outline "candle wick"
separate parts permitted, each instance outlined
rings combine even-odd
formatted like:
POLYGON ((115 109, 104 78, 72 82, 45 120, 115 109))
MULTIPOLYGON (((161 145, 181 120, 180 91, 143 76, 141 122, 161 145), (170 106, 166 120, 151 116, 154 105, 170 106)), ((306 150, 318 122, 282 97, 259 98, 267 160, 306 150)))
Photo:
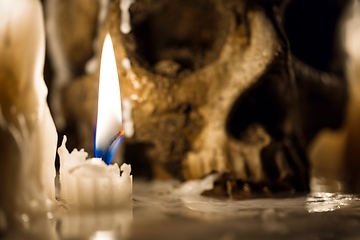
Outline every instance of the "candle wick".
POLYGON ((114 156, 115 152, 117 148, 120 144, 123 138, 124 134, 124 130, 121 130, 112 138, 104 148, 105 149, 95 149, 95 157, 101 157, 101 158, 105 163, 109 165, 111 163, 114 156))

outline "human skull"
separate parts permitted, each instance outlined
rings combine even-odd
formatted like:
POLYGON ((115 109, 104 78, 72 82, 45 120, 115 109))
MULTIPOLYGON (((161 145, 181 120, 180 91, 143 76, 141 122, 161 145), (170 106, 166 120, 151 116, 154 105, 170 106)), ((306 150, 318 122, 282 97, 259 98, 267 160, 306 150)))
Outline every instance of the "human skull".
MULTIPOLYGON (((308 161, 305 150, 309 142, 321 127, 338 127, 342 118, 342 109, 346 101, 346 84, 337 77, 328 74, 329 69, 316 69, 308 65, 304 57, 291 53, 289 42, 293 42, 291 27, 286 21, 293 23, 287 11, 287 1, 261 1, 250 3, 245 1, 225 0, 173 0, 136 0, 130 7, 130 32, 121 32, 120 27, 125 14, 118 0, 110 2, 108 16, 98 35, 98 50, 105 35, 108 31, 113 39, 123 102, 130 109, 124 122, 134 134, 125 138, 125 161, 133 164, 133 174, 149 173, 158 178, 177 177, 181 179, 200 178, 214 171, 227 174, 228 178, 245 184, 252 183, 258 186, 273 186, 282 190, 307 190, 309 178, 308 161), (313 105, 308 96, 318 95, 319 105, 313 105), (321 119, 308 119, 313 114, 321 119), (329 108, 323 107, 324 102, 329 104, 329 108), (326 118, 335 113, 336 117, 326 118)), ((83 144, 90 148, 94 121, 96 101, 98 72, 80 78, 65 87, 63 101, 66 113, 85 130, 83 144)), ((295 7, 290 4, 289 10, 295 7)), ((300 1, 294 1, 295 6, 300 1)))

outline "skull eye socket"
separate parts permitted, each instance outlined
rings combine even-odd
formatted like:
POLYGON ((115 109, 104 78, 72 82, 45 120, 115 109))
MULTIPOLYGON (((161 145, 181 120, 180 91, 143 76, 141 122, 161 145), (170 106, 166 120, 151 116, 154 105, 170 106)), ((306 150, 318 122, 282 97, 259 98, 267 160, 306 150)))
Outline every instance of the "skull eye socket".
POLYGON ((130 7, 132 31, 130 36, 125 36, 125 39, 131 41, 130 37, 135 43, 134 55, 136 60, 144 67, 153 72, 165 75, 175 76, 186 70, 187 72, 199 69, 217 58, 224 43, 229 29, 229 24, 228 17, 223 8, 213 0, 162 0, 146 1, 137 1, 130 7))
POLYGON ((341 6, 340 1, 334 0, 293 0, 288 6, 284 15, 284 28, 290 42, 291 49, 293 53, 298 59, 319 70, 326 71, 330 70, 333 58, 334 51, 336 26, 342 9, 341 6))

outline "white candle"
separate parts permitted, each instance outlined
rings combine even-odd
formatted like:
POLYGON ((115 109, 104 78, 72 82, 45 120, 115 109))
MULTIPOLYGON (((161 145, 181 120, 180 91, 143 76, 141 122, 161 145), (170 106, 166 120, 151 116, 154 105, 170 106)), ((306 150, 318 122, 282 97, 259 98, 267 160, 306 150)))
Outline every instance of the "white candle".
POLYGON ((62 145, 58 150, 60 157, 60 170, 61 196, 66 202, 70 206, 82 208, 93 208, 122 207, 131 205, 132 189, 132 176, 130 175, 131 169, 130 165, 124 164, 119 168, 118 164, 109 165, 115 150, 121 139, 117 138, 123 130, 120 94, 120 89, 113 46, 110 36, 107 35, 104 42, 100 66, 98 109, 95 143, 95 153, 100 158, 94 158, 86 160, 87 154, 84 150, 73 150, 71 155, 65 147, 66 140, 65 136, 62 145))
POLYGON ((66 139, 65 135, 62 144, 58 151, 60 158, 60 170, 61 192, 61 197, 70 207, 89 208, 123 207, 130 206, 132 194, 132 176, 130 175, 131 169, 131 165, 123 164, 120 169, 116 163, 111 165, 106 165, 102 159, 98 158, 86 159, 87 155, 88 155, 83 149, 79 151, 75 148, 70 154, 66 148, 66 139))
POLYGON ((48 210, 55 198, 54 184, 55 170, 54 163, 56 150, 57 136, 56 130, 46 101, 47 89, 43 79, 43 73, 45 50, 45 39, 43 15, 40 1, 34 0, 0 0, 0 126, 0 150, 1 154, 0 181, 0 209, 8 213, 15 212, 22 214, 43 212, 48 210))

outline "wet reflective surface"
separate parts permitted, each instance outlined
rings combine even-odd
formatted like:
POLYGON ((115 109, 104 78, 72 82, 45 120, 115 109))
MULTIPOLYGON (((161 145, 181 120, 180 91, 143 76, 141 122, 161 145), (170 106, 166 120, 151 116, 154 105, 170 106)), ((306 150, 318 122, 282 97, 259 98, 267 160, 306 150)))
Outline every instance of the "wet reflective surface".
POLYGON ((322 193, 283 199, 260 199, 239 201, 221 200, 199 196, 194 189, 196 185, 191 185, 186 188, 179 188, 179 183, 145 183, 135 182, 132 208, 111 210, 79 212, 69 211, 62 207, 53 214, 48 214, 47 217, 29 218, 24 217, 18 227, 10 229, 2 233, 1 238, 8 239, 144 239, 208 239, 221 240, 244 239, 360 239, 360 199, 352 195, 346 195, 322 193))

